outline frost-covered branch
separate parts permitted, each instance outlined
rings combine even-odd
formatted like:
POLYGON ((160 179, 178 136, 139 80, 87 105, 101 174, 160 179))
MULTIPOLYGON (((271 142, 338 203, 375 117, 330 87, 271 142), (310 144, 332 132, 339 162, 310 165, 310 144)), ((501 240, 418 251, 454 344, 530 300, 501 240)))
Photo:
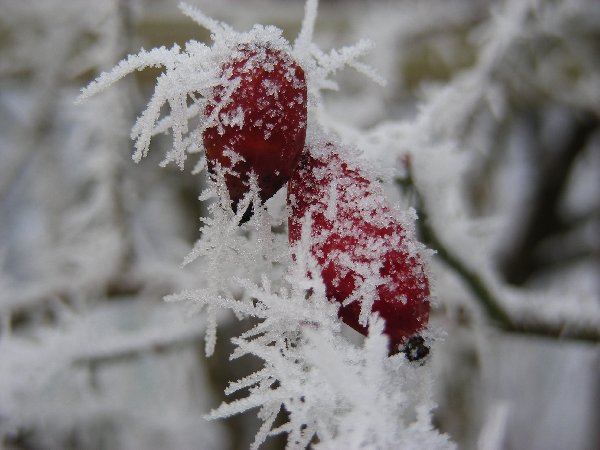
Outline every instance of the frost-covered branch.
POLYGON ((444 242, 428 217, 428 206, 423 196, 414 182, 409 164, 407 164, 407 175, 403 178, 399 178, 395 181, 404 189, 409 189, 415 197, 415 206, 418 212, 419 218, 417 225, 420 234, 425 243, 436 251, 436 255, 463 280, 490 320, 502 329, 509 332, 543 336, 548 338, 576 340, 594 342, 600 342, 600 323, 585 324, 580 321, 559 320, 547 321, 533 317, 523 318, 515 311, 511 311, 507 301, 498 296, 497 290, 493 288, 493 283, 475 268, 471 267, 454 252, 449 244, 444 242))
POLYGON ((484 280, 482 275, 478 274, 475 269, 469 267, 443 243, 427 215, 427 205, 423 196, 414 183, 410 161, 406 161, 406 177, 397 179, 396 182, 404 189, 410 189, 415 197, 415 206, 418 216, 417 227, 424 242, 434 250, 438 256, 462 278, 479 301, 489 317, 504 329, 510 329, 514 327, 513 320, 503 304, 484 280))

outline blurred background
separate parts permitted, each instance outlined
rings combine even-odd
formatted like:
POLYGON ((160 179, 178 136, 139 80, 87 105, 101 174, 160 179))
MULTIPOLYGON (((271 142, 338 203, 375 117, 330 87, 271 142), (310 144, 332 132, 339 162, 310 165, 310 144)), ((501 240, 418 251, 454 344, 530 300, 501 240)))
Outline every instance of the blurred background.
MULTIPOLYGON (((411 197, 422 218, 431 217, 420 237, 437 252, 431 263, 435 275, 433 325, 446 333, 428 362, 436 373, 435 425, 464 449, 600 449, 600 90, 600 3, 595 0, 498 1, 472 0, 322 0, 314 38, 325 51, 369 37, 376 47, 366 59, 388 82, 382 88, 349 68, 338 75, 340 90, 324 94, 320 122, 360 145, 373 160, 392 161, 399 155, 398 126, 426 116, 438 128, 429 140, 454 143, 461 170, 450 164, 429 175, 430 185, 422 196, 390 192, 399 202, 411 197), (493 306, 497 301, 518 320, 509 324, 493 306)), ((202 179, 178 168, 157 166, 172 141, 157 135, 148 158, 135 165, 129 130, 152 93, 158 69, 139 71, 81 106, 73 103, 80 89, 131 52, 193 39, 208 42, 210 34, 181 13, 175 0, 0 0, 0 447, 14 449, 247 449, 260 423, 250 415, 210 423, 201 417, 222 402, 226 384, 256 369, 255 361, 228 361, 230 338, 248 325, 224 314, 215 356, 204 358, 204 321, 161 299, 164 295, 194 286, 202 264, 179 267, 200 233, 202 179)), ((244 31, 255 23, 275 24, 292 42, 300 29, 305 5, 299 0, 188 0, 209 15, 244 31)), ((269 440, 264 448, 281 448, 286 440, 269 440)))

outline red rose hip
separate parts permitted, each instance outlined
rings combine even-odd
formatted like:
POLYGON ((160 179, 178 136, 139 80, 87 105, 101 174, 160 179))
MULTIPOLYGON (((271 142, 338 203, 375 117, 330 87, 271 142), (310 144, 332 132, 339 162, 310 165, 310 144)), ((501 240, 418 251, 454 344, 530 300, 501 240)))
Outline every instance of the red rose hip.
POLYGON ((272 196, 287 182, 301 155, 305 141, 307 114, 307 90, 304 71, 285 51, 272 48, 265 44, 242 44, 232 54, 232 59, 222 65, 222 77, 227 78, 227 83, 214 88, 204 112, 206 117, 216 116, 217 122, 204 131, 203 139, 209 171, 214 172, 217 163, 224 169, 225 179, 234 211, 238 210, 237 204, 248 190, 248 182, 251 171, 256 175, 262 202, 272 196))
POLYGON ((418 359, 427 350, 418 334, 427 325, 429 314, 429 281, 419 255, 419 244, 413 241, 387 204, 381 186, 344 161, 336 151, 335 146, 330 143, 305 152, 288 184, 289 228, 289 241, 292 246, 301 239, 303 220, 311 221, 310 251, 317 261, 329 300, 340 302, 339 316, 344 322, 362 334, 367 335, 367 319, 370 312, 377 312, 385 321, 384 333, 389 336, 392 353, 404 344, 408 359, 418 359))

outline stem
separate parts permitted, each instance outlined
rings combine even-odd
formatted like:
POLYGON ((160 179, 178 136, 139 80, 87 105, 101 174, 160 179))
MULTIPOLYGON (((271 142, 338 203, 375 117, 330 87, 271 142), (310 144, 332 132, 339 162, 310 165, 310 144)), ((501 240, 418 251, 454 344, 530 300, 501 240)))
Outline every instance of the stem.
POLYGON ((593 325, 582 325, 563 322, 559 324, 545 323, 539 319, 527 321, 518 320, 511 315, 487 283, 483 276, 473 269, 468 267, 463 261, 444 244, 431 223, 427 214, 427 207, 424 197, 415 185, 409 162, 407 165, 407 174, 405 178, 397 178, 396 182, 403 190, 410 189, 415 197, 415 207, 419 216, 417 223, 418 230, 425 244, 435 250, 440 259, 461 278, 477 300, 481 305, 488 318, 498 327, 508 332, 547 337, 557 339, 569 339, 596 343, 600 342, 600 327, 593 325))

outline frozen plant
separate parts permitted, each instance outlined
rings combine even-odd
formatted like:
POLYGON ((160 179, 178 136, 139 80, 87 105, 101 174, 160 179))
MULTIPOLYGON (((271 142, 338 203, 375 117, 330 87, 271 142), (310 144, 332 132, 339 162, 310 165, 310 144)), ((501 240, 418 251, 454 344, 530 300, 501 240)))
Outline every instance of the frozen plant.
MULTIPOLYGON (((596 402, 600 330, 599 238, 600 108, 600 3, 596 0, 420 0, 323 2, 313 34, 321 49, 338 48, 366 37, 377 43, 363 57, 346 61, 372 76, 364 61, 386 77, 385 89, 351 69, 321 76, 357 48, 322 53, 313 43, 295 46, 295 38, 261 40, 271 51, 259 52, 249 31, 247 44, 218 60, 215 45, 197 47, 215 59, 216 86, 184 98, 188 123, 179 123, 166 98, 153 125, 148 115, 138 131, 151 128, 151 148, 142 170, 130 161, 129 130, 160 69, 139 71, 81 105, 73 104, 83 84, 138 50, 139 41, 149 50, 164 40, 174 60, 161 80, 166 94, 192 80, 178 69, 197 63, 183 43, 192 37, 207 44, 209 35, 168 1, 142 0, 0 0, 0 373, 0 447, 57 449, 74 448, 241 448, 257 431, 256 409, 266 421, 256 443, 276 429, 283 433, 262 445, 305 440, 318 428, 311 445, 347 447, 343 441, 405 444, 406 426, 418 416, 414 405, 435 390, 434 424, 462 448, 600 449, 596 402), (366 202, 339 203, 369 187, 360 177, 383 189, 392 214, 435 253, 424 260, 432 294, 431 328, 449 333, 436 341, 425 367, 410 365, 399 355, 371 364, 382 354, 362 353, 361 339, 337 315, 333 298, 350 311, 345 319, 364 333, 371 321, 371 346, 390 335, 376 332, 374 293, 384 285, 375 278, 348 297, 354 277, 376 273, 385 251, 377 226, 367 227, 366 202), (326 182, 328 170, 314 170, 266 200, 264 181, 276 191, 287 172, 270 181, 263 178, 282 163, 275 158, 262 166, 253 161, 257 147, 238 148, 231 141, 242 129, 259 142, 276 134, 297 151, 283 152, 283 160, 293 166, 302 141, 314 151, 320 138, 335 144, 347 166, 335 182, 326 182), (158 162, 168 151, 174 163, 173 126, 180 131, 185 171, 176 163, 160 169, 158 162), (241 100, 263 100, 274 116, 262 121, 238 107, 241 100), (345 246, 354 228, 371 231, 371 246, 345 246), (228 336, 239 336, 238 360, 220 363, 233 349, 228 336), (198 127, 209 126, 217 155, 211 154, 198 127), (310 182, 312 192, 299 207, 284 195, 303 193, 310 182), (208 422, 201 418, 224 397, 228 401, 210 417, 233 416, 208 422), (368 380, 397 375, 386 387, 363 383, 368 380), (293 115, 285 114, 282 98, 295 102, 293 115), (430 378, 420 386, 407 379, 411 375, 430 378), (260 78, 249 97, 243 84, 260 78), (295 392, 308 391, 319 393, 298 401, 295 392), (318 367, 341 385, 324 382, 318 367), (385 392, 391 398, 365 401, 385 392), (395 419, 400 429, 386 431, 395 419), (181 309, 194 316, 183 321, 181 309)), ((303 3, 273 0, 194 2, 237 30, 250 30, 255 22, 300 29, 303 3)), ((424 430, 419 445, 433 447, 425 438, 440 436, 424 430)), ((231 45, 243 34, 231 31, 231 45)))
MULTIPOLYGON (((280 123, 250 122, 248 110, 235 108, 240 84, 246 82, 249 73, 281 71, 281 78, 291 82, 299 103, 305 102, 308 112, 306 124, 300 110, 297 123, 281 125, 305 128, 307 147, 313 147, 325 134, 318 120, 322 90, 337 88, 330 76, 347 65, 383 84, 375 71, 358 60, 372 47, 366 39, 344 49, 323 52, 312 39, 318 1, 308 0, 300 33, 293 44, 288 43, 276 27, 256 25, 243 34, 183 3, 180 8, 187 16, 211 31, 212 46, 190 40, 185 46, 161 47, 129 56, 109 72, 104 73, 81 92, 80 102, 98 93, 131 72, 149 67, 163 67, 150 102, 130 133, 135 142, 134 160, 138 161, 148 153, 153 136, 170 131, 174 143, 160 165, 176 163, 182 170, 189 155, 201 154, 192 172, 198 175, 208 168, 210 185, 200 199, 213 201, 209 207, 210 217, 203 218, 202 234, 185 263, 197 261, 201 287, 168 296, 167 300, 188 302, 193 313, 204 313, 207 322, 206 351, 209 356, 215 347, 218 309, 230 309, 238 316, 259 319, 254 327, 233 340, 236 348, 231 358, 253 355, 264 361, 264 368, 228 386, 227 394, 247 389, 247 397, 223 405, 208 416, 216 419, 258 408, 263 423, 251 448, 257 448, 272 434, 287 433, 288 448, 379 448, 454 448, 453 444, 431 425, 432 396, 430 367, 409 362, 402 354, 390 355, 383 320, 371 312, 372 296, 352 296, 347 302, 362 302, 360 324, 370 335, 358 346, 343 336, 335 304, 328 301, 327 290, 319 275, 319 260, 311 248, 313 223, 308 214, 302 221, 301 235, 290 252, 285 235, 275 230, 285 222, 286 212, 276 199, 264 205, 261 195, 263 173, 251 171, 247 176, 245 192, 239 198, 231 199, 231 176, 241 175, 234 170, 254 155, 239 154, 227 146, 220 161, 211 160, 206 147, 206 132, 214 129, 217 139, 233 128, 237 137, 227 144, 232 146, 247 133, 263 127, 266 140, 280 123), (289 54, 301 69, 306 81, 306 98, 302 94, 299 71, 282 59, 272 57, 282 52, 289 54), (165 103, 170 111, 161 116, 165 103)), ((279 101, 280 91, 271 88, 268 74, 259 88, 249 83, 247 90, 257 95, 256 108, 263 108, 261 101, 279 101)), ((293 102, 281 105, 280 114, 297 110, 293 102)), ((370 280, 367 274, 363 284, 380 286, 386 279, 370 280)), ((343 156, 355 159, 358 166, 367 165, 350 151, 343 156)), ((365 228, 381 219, 365 217, 365 228)), ((357 273, 364 269, 357 258, 353 263, 357 273)))

